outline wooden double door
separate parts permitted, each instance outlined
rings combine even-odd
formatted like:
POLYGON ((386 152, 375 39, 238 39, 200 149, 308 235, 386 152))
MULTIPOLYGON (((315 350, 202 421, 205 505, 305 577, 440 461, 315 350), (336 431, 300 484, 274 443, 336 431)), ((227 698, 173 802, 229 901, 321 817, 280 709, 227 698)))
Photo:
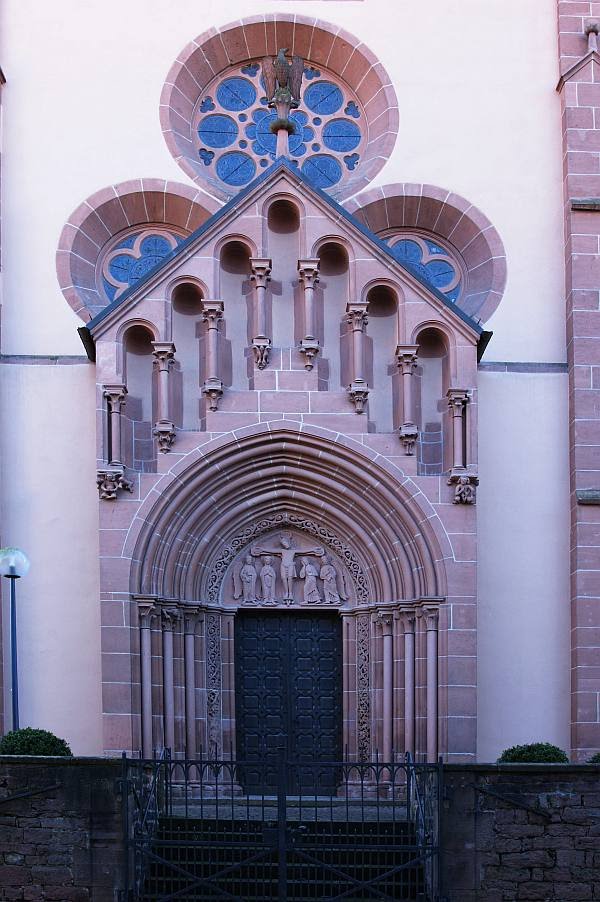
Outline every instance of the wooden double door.
POLYGON ((342 761, 342 642, 341 619, 335 612, 239 611, 235 620, 235 681, 237 757, 243 764, 240 773, 246 791, 261 791, 275 787, 281 759, 290 762, 288 769, 291 791, 299 789, 299 783, 312 784, 313 788, 328 791, 334 789, 337 776, 335 769, 325 764, 342 761))

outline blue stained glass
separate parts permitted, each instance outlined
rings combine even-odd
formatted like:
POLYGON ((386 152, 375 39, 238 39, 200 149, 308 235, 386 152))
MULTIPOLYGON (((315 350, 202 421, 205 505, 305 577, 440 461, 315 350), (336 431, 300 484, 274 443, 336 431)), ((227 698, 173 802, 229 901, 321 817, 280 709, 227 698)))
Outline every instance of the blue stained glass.
POLYGON ((206 166, 210 165, 214 157, 214 151, 209 151, 202 147, 199 151, 199 155, 201 159, 206 166))
POLYGON ((322 135, 323 143, 330 149, 339 152, 348 152, 354 150, 360 144, 361 136, 361 132, 358 126, 350 120, 346 119, 335 119, 327 123, 323 128, 322 135))
MULTIPOLYGON (((141 243, 139 249, 140 257, 135 257, 130 254, 119 254, 112 259, 108 265, 108 270, 114 279, 126 286, 132 286, 172 251, 172 244, 164 235, 157 234, 147 236, 141 243)), ((141 233, 137 232, 126 237, 117 244, 115 250, 132 250, 141 233)), ((111 284, 107 279, 103 277, 103 284, 107 297, 112 301, 122 290, 111 284)), ((180 236, 172 235, 178 244, 183 240, 180 236)))
POLYGON ((304 75, 307 80, 312 80, 312 79, 320 77, 321 73, 318 69, 311 67, 304 67, 304 75))
POLYGON ((330 115, 338 111, 341 107, 344 101, 342 91, 333 83, 326 81, 319 81, 310 85, 304 92, 304 101, 306 105, 312 112, 323 115, 330 115))
POLYGON ((263 159, 260 160, 260 166, 263 168, 267 167, 269 163, 269 161, 268 160, 263 158, 263 159))
MULTIPOLYGON (((269 113, 260 109, 254 111, 252 115, 254 123, 247 126, 245 130, 247 136, 254 141, 252 150, 258 155, 269 154, 275 156, 277 137, 271 130, 271 126, 277 119, 277 113, 269 113)), ((311 139, 314 134, 313 129, 304 124, 307 120, 306 114, 301 113, 293 113, 290 117, 296 127, 295 133, 289 135, 289 152, 294 155, 301 155, 306 152, 305 142, 311 139)))
POLYGON ((198 130, 199 136, 202 142, 210 147, 221 148, 229 146, 235 142, 238 132, 238 127, 235 121, 231 117, 220 114, 213 114, 205 117, 200 123, 198 130))
POLYGON ((408 262, 414 264, 419 264, 422 257, 422 251, 420 246, 415 242, 409 239, 403 239, 393 245, 391 249, 394 256, 401 262, 408 262))
POLYGON ((164 256, 171 251, 171 244, 166 238, 160 235, 153 235, 145 238, 141 243, 140 248, 140 252, 142 256, 152 255, 156 255, 160 257, 164 256))
POLYGON ((247 146, 247 141, 245 140, 240 140, 239 143, 239 147, 245 149, 247 146))
POLYGON ((234 151, 223 154, 219 159, 216 166, 217 173, 220 179, 231 186, 239 186, 247 184, 254 177, 256 169, 256 165, 253 159, 247 154, 237 151, 234 151))
POLYGON ((344 156, 344 162, 348 170, 353 171, 358 164, 360 157, 358 153, 352 153, 354 154, 344 156))
POLYGON ((132 249, 140 233, 136 233, 131 235, 130 235, 125 238, 117 244, 115 249, 127 248, 132 249))
POLYGON ((258 63, 251 63, 241 68, 241 72, 248 75, 252 77, 256 76, 257 73, 260 67, 258 63))
POLYGON ((329 155, 319 154, 308 158, 302 165, 302 173, 317 187, 326 189, 336 184, 342 178, 342 167, 337 159, 329 155))
POLYGON ((238 112, 246 109, 255 103, 257 95, 256 89, 252 83, 246 79, 241 77, 230 77, 223 80, 219 85, 217 89, 217 100, 224 109, 238 112))
POLYGON ((208 96, 203 99, 200 105, 200 112, 203 113, 214 109, 215 107, 212 97, 208 96))
POLYGON ((453 281, 455 274, 454 269, 449 262, 441 260, 429 262, 425 266, 428 280, 438 289, 442 289, 453 281))
POLYGON ((313 124, 317 126, 321 125, 322 121, 323 120, 319 117, 314 117, 312 121, 313 121, 313 124))
POLYGON ((289 150, 292 155, 297 157, 305 154, 307 150, 306 144, 302 143, 295 147, 293 150, 289 150))
POLYGON ((354 101, 349 101, 343 112, 348 116, 358 119, 360 116, 360 111, 357 105, 354 101))
POLYGON ((321 145, 317 143, 313 143, 311 146, 311 148, 313 152, 317 152, 320 151, 321 147, 321 145))
POLYGON ((242 113, 238 115, 238 118, 240 122, 246 122, 248 117, 247 118, 247 114, 243 113, 242 113))

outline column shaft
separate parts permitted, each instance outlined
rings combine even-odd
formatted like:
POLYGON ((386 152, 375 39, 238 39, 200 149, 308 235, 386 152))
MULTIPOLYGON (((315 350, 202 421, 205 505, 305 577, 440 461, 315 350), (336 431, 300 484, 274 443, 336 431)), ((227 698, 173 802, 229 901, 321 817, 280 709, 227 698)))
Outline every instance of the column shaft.
POLYGON ((188 632, 186 628, 184 643, 185 669, 185 706, 186 728, 186 757, 192 759, 196 757, 196 715, 195 694, 196 690, 195 681, 195 637, 194 632, 188 632))
POLYGON ((151 639, 151 620, 154 610, 153 604, 144 603, 138 605, 138 613, 140 625, 140 666, 141 700, 142 742, 142 756, 149 759, 152 755, 153 745, 152 714, 152 662, 151 639))
POLYGON ((414 616, 410 615, 404 619, 404 712, 405 751, 410 752, 413 757, 415 753, 415 636, 414 627, 415 621, 414 616))
POLYGON ((427 718, 426 722, 427 742, 427 760, 434 763, 437 759, 438 751, 438 678, 437 647, 437 613, 426 615, 427 639, 427 718))
POLYGON ((164 745, 174 753, 175 749, 174 678, 173 643, 173 619, 171 613, 163 611, 163 702, 164 724, 164 745))

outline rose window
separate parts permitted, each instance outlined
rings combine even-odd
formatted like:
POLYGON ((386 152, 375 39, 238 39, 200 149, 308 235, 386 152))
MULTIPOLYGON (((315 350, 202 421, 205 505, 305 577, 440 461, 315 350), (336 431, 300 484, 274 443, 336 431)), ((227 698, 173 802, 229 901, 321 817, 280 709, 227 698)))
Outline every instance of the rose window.
POLYGON ((392 253, 400 263, 408 263, 426 281, 442 293, 452 302, 456 302, 460 296, 464 282, 463 268, 450 250, 428 236, 413 234, 397 233, 383 238, 390 246, 392 253))
POLYGON ((104 254, 100 267, 102 290, 110 301, 116 300, 121 294, 140 280, 155 266, 168 256, 183 240, 185 236, 163 229, 152 228, 131 233, 121 239, 104 254))
MULTIPOLYGON (((276 136, 270 129, 278 116, 267 105, 259 63, 254 62, 231 70, 207 86, 198 104, 194 124, 197 156, 206 168, 206 177, 222 188, 241 188, 275 160, 276 136)), ((300 108, 290 114, 295 130, 289 137, 289 155, 292 161, 315 186, 325 190, 333 189, 359 168, 366 141, 363 128, 364 113, 358 101, 349 88, 327 71, 307 66, 305 70, 300 108)))

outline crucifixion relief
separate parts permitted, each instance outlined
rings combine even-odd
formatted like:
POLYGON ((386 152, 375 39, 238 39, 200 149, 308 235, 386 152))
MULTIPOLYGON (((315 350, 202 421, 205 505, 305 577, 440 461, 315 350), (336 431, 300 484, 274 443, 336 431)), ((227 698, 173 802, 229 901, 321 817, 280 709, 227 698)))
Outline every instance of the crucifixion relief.
POLYGON ((349 598, 349 577, 342 566, 320 545, 312 545, 303 537, 297 537, 287 530, 271 536, 268 541, 256 541, 238 555, 231 572, 233 599, 245 605, 263 605, 274 606, 280 604, 290 606, 295 604, 314 605, 340 605, 349 598), (277 558, 280 564, 276 570, 277 558))

